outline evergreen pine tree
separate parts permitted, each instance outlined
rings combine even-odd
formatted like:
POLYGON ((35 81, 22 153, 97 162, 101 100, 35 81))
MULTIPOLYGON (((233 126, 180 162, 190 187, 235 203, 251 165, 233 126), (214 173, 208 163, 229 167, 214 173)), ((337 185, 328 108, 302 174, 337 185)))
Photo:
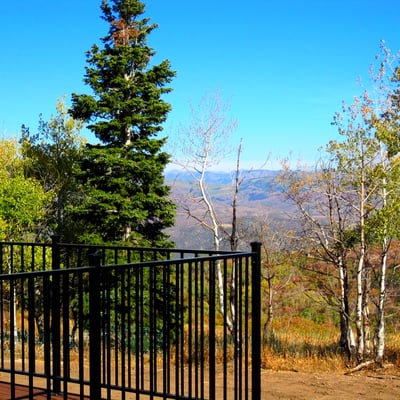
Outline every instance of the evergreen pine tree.
POLYGON ((156 24, 149 24, 149 19, 144 17, 145 5, 139 0, 102 0, 103 19, 109 24, 108 34, 102 40, 102 47, 95 45, 87 53, 87 66, 84 81, 93 91, 93 95, 73 94, 71 111, 72 117, 89 122, 88 126, 100 143, 87 145, 81 164, 80 179, 85 188, 86 195, 79 206, 71 210, 77 222, 84 222, 85 230, 82 240, 109 242, 127 242, 139 245, 164 246, 168 244, 168 237, 163 231, 174 224, 175 207, 168 197, 170 188, 165 185, 163 173, 170 156, 162 150, 166 138, 158 138, 171 106, 163 100, 163 95, 171 91, 168 86, 175 74, 170 68, 170 63, 166 60, 156 65, 150 64, 155 51, 147 45, 147 36, 156 28, 156 24))

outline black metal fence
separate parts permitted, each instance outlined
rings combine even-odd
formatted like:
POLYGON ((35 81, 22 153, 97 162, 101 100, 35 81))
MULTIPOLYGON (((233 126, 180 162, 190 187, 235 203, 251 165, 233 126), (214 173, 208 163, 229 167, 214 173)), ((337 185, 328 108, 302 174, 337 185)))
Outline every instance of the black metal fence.
POLYGON ((57 236, 51 244, 1 242, 0 247, 0 372, 10 380, 11 396, 15 398, 15 384, 25 380, 31 391, 32 399, 34 387, 43 387, 50 398, 51 393, 74 393, 95 399, 260 399, 260 332, 260 245, 254 242, 250 252, 208 252, 193 250, 157 249, 61 244, 57 236))

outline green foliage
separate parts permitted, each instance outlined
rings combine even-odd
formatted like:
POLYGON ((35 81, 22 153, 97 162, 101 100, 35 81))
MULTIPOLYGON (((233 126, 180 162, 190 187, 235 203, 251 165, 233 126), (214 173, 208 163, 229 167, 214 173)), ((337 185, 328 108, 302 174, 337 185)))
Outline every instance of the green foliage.
POLYGON ((43 188, 53 199, 51 205, 46 211, 46 221, 42 231, 43 236, 48 237, 55 233, 62 235, 64 241, 73 241, 76 227, 71 221, 66 212, 66 207, 77 203, 79 199, 79 188, 74 173, 83 148, 83 139, 79 134, 82 125, 68 115, 68 110, 63 101, 59 100, 56 106, 57 114, 46 123, 40 116, 38 134, 31 134, 28 128, 23 127, 21 141, 25 175, 37 179, 41 184, 43 188))
POLYGON ((0 142, 0 240, 20 240, 29 238, 38 231, 38 228, 43 219, 46 207, 51 199, 50 195, 45 193, 41 185, 34 179, 24 177, 23 170, 23 162, 19 154, 19 147, 17 142, 13 139, 9 140, 2 139, 0 142))
POLYGON ((0 182, 0 218, 3 223, 2 230, 5 238, 16 240, 21 239, 33 232, 44 215, 44 205, 47 198, 39 183, 31 179, 27 179, 22 176, 16 176, 0 182))
POLYGON ((377 129, 377 137, 387 145, 389 158, 397 158, 400 151, 400 68, 398 65, 394 70, 394 71, 390 81, 391 92, 388 99, 390 105, 378 119, 374 119, 373 123, 377 129))
POLYGON ((86 226, 80 240, 92 240, 108 242, 128 242, 136 244, 158 246, 170 245, 163 230, 174 224, 174 206, 168 199, 169 187, 164 184, 163 172, 170 156, 161 150, 166 140, 156 138, 171 107, 161 97, 172 89, 166 87, 175 74, 171 69, 168 60, 156 65, 150 65, 151 58, 155 53, 146 43, 147 36, 156 26, 148 24, 149 19, 141 19, 145 6, 138 0, 122 0, 102 3, 103 18, 109 23, 109 32, 102 40, 103 46, 94 45, 87 54, 88 64, 84 81, 92 88, 93 95, 73 94, 71 114, 75 118, 88 122, 88 127, 95 135, 100 143, 87 145, 80 167, 79 178, 86 195, 79 205, 72 209, 73 218, 86 226))

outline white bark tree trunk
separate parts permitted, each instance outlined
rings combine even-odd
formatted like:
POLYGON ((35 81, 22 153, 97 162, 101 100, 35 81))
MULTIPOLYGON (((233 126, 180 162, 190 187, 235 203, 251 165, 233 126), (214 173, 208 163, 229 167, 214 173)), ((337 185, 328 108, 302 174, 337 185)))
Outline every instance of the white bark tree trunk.
MULTIPOLYGON (((380 269, 379 295, 378 306, 378 318, 376 330, 375 345, 375 359, 378 364, 382 364, 384 355, 385 345, 385 314, 386 292, 387 257, 390 241, 388 238, 388 228, 386 225, 382 241, 382 253, 380 269)), ((387 207, 388 199, 387 180, 384 176, 382 184, 382 195, 383 207, 387 207)), ((381 156, 382 160, 381 165, 385 171, 385 161, 386 157, 383 157, 384 152, 381 146, 381 156)))
POLYGON ((385 313, 386 291, 386 283, 387 261, 387 250, 388 244, 386 238, 384 238, 383 243, 383 256, 381 262, 380 287, 379 295, 378 312, 378 318, 376 340, 376 353, 375 358, 377 363, 381 364, 383 360, 384 353, 385 347, 385 313))
POLYGON ((354 335, 351 325, 351 321, 350 317, 348 292, 347 271, 342 259, 340 258, 337 262, 339 273, 339 281, 341 297, 340 298, 340 304, 341 324, 344 324, 341 327, 341 346, 346 350, 349 359, 351 358, 354 350, 356 346, 354 335))
POLYGON ((359 363, 363 361, 364 355, 364 331, 363 322, 364 290, 363 284, 366 247, 365 234, 365 217, 364 213, 365 203, 365 186, 364 167, 362 164, 361 169, 362 178, 361 176, 360 188, 359 215, 360 243, 360 252, 357 269, 357 276, 356 280, 357 284, 356 318, 357 342, 357 358, 359 363))
MULTIPOLYGON (((210 217, 213 234, 214 250, 218 251, 220 250, 221 236, 220 232, 219 223, 214 206, 209 197, 205 185, 205 176, 207 161, 205 157, 202 172, 199 182, 199 185, 203 201, 204 201, 210 217)), ((232 321, 227 312, 227 307, 225 303, 225 298, 224 279, 221 266, 221 262, 219 260, 216 265, 217 272, 218 286, 218 294, 220 310, 222 315, 223 315, 229 330, 233 333, 234 325, 232 321)))

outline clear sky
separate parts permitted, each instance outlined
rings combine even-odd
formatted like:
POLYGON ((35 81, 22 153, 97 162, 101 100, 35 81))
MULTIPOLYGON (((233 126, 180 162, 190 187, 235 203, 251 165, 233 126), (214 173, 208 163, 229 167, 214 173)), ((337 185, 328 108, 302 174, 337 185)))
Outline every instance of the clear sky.
MULTIPOLYGON (((147 0, 147 15, 160 27, 149 36, 149 44, 155 49, 160 60, 168 58, 178 75, 172 83, 174 92, 166 97, 173 107, 166 126, 167 133, 171 134, 173 127, 187 120, 189 112, 188 102, 197 103, 205 93, 219 89, 230 104, 231 114, 239 122, 233 141, 243 137, 243 165, 257 167, 266 159, 275 160, 292 153, 292 157, 311 162, 317 158, 317 149, 337 137, 336 129, 330 125, 334 113, 340 109, 342 100, 349 101, 361 91, 356 81, 360 76, 367 80, 369 67, 378 51, 381 39, 395 54, 400 48, 400 0, 237 0, 205 0, 193 2, 185 0, 147 0)), ((72 92, 90 93, 90 89, 83 84, 86 51, 106 33, 107 27, 100 17, 100 0, 22 0, 0 2, 0 39, 1 43, 0 84, 0 133, 10 136, 18 135, 22 124, 29 126, 32 132, 36 130, 40 113, 46 121, 54 114, 57 99, 66 94, 68 103, 72 92)))

